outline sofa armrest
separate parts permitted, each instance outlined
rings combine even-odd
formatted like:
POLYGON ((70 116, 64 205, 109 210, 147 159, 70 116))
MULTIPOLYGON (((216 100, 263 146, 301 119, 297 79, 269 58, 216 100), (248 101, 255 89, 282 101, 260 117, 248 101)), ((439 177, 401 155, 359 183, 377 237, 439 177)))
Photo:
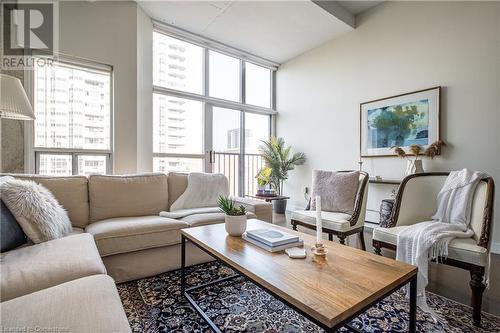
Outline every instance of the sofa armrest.
POLYGON ((273 218, 273 211, 272 204, 264 201, 255 199, 239 197, 234 197, 233 199, 238 206, 242 205, 249 211, 255 214, 258 219, 271 223, 273 218))

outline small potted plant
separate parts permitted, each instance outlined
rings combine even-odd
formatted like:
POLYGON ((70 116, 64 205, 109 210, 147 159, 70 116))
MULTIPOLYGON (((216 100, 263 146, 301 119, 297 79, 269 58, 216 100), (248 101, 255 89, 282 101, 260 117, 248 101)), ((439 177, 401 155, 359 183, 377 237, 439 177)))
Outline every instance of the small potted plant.
POLYGON ((272 169, 268 167, 263 167, 258 173, 255 178, 257 179, 258 188, 257 195, 265 195, 266 189, 269 184, 270 184, 271 180, 272 169))
POLYGON ((419 145, 411 145, 409 148, 410 154, 406 153, 402 147, 396 146, 391 147, 399 157, 407 159, 407 164, 406 175, 424 172, 422 162, 422 160, 418 157, 422 155, 432 159, 441 152, 441 148, 446 145, 444 141, 438 140, 430 145, 425 150, 419 145), (412 160, 409 156, 415 156, 412 160))
POLYGON ((218 199, 218 206, 226 213, 225 220, 225 228, 227 233, 232 236, 241 236, 246 230, 247 223, 246 208, 242 205, 236 208, 235 202, 228 197, 220 196, 218 199))

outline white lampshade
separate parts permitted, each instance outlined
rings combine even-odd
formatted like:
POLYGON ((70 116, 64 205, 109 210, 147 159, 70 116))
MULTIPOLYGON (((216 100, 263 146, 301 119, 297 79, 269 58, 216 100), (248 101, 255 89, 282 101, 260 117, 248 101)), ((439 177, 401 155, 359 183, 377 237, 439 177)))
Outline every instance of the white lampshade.
POLYGON ((22 120, 31 120, 35 119, 34 113, 25 91, 19 79, 5 74, 0 74, 0 118, 6 118, 22 120))

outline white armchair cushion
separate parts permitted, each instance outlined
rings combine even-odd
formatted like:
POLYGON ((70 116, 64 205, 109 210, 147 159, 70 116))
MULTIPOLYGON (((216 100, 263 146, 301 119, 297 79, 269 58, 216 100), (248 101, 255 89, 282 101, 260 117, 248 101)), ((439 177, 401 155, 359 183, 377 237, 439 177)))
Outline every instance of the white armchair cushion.
MULTIPOLYGON (((487 261, 487 249, 477 245, 477 241, 472 238, 456 238, 449 243, 448 256, 449 258, 481 266, 485 266, 487 261)), ((378 227, 373 230, 373 240, 379 241, 397 246, 397 238, 399 233, 408 226, 395 226, 397 227, 387 228, 378 227)))
MULTIPOLYGON (((351 215, 343 213, 335 212, 330 212, 322 211, 322 224, 324 228, 326 228, 337 231, 342 231, 344 232, 353 229, 350 224, 351 215)), ((304 223, 312 225, 316 225, 316 210, 297 210, 292 212, 291 217, 292 220, 296 220, 304 223)))

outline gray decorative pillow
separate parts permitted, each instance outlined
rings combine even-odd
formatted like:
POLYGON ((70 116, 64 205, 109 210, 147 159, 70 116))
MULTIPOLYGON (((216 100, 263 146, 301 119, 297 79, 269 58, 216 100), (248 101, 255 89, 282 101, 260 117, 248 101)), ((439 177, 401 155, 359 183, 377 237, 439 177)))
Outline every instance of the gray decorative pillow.
POLYGON ((338 172, 318 170, 313 170, 312 183, 311 210, 316 210, 316 196, 321 196, 321 211, 340 212, 353 215, 355 203, 359 182, 360 171, 344 172, 338 172))
POLYGON ((72 229, 71 223, 66 212, 63 208, 57 201, 49 190, 42 186, 32 181, 13 179, 0 182, 0 190, 2 200, 9 209, 29 239, 34 243, 39 243, 65 236, 71 233, 72 229))
POLYGON ((25 234, 19 225, 10 211, 1 200, 0 202, 0 252, 4 252, 9 251, 18 247, 26 243, 27 239, 25 234))

